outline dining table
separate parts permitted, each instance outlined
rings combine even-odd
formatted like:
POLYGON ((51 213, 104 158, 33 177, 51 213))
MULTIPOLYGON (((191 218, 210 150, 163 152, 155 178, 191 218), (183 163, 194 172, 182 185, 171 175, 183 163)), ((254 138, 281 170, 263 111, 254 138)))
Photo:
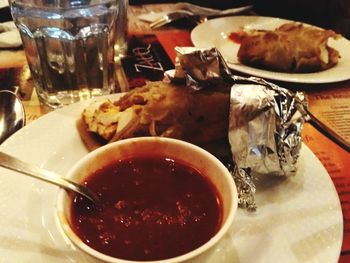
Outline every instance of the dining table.
MULTIPOLYGON (((173 9, 175 4, 168 3, 164 4, 154 4, 130 5, 128 11, 128 54, 116 60, 116 84, 115 93, 124 93, 150 80, 161 80, 165 71, 174 67, 176 63, 176 56, 175 47, 192 47, 197 45, 193 40, 193 29, 198 26, 185 21, 167 25, 154 29, 150 28, 149 22, 141 19, 142 15, 158 12, 165 12, 173 9), (148 71, 143 73, 136 69, 135 64, 148 60, 139 53, 135 52, 140 46, 152 56, 152 65, 162 65, 161 70, 148 71), (154 48, 152 55, 149 47, 154 48)), ((331 140, 324 134, 307 122, 303 126, 302 139, 304 144, 321 163, 327 173, 339 199, 342 217, 337 226, 342 228, 342 239, 338 262, 350 262, 350 153, 331 140)), ((268 80, 278 85, 293 91, 303 92, 307 98, 309 111, 321 121, 350 144, 350 67, 346 78, 327 82, 317 81, 292 80, 275 78, 268 80)), ((26 117, 26 126, 32 126, 37 122, 55 112, 41 105, 36 94, 23 49, 19 48, 0 49, 0 89, 16 89, 25 109, 26 117)), ((322 240, 323 236, 333 235, 331 230, 325 231, 321 229, 313 237, 311 233, 304 241, 303 246, 308 246, 308 241, 315 239, 316 245, 319 238, 319 247, 316 251, 324 250, 322 240)), ((253 8, 232 16, 258 16, 253 8)), ((296 262, 323 262, 321 261, 313 261, 313 255, 305 255, 305 257, 299 257, 296 262)), ((253 75, 236 69, 232 69, 233 74, 244 76, 253 75)), ((4 142, 4 148, 11 138, 4 142)), ((318 195, 323 196, 321 188, 318 195)), ((253 248, 249 253, 255 253, 253 248)), ((304 202, 313 202, 311 199, 304 202)), ((265 242, 263 239, 256 242, 265 242)), ((259 209, 254 213, 259 214, 259 209)), ((322 214, 322 211, 316 212, 322 214)), ((350 52, 350 48, 346 52, 350 52)), ((63 156, 60 160, 64 160, 63 156)))

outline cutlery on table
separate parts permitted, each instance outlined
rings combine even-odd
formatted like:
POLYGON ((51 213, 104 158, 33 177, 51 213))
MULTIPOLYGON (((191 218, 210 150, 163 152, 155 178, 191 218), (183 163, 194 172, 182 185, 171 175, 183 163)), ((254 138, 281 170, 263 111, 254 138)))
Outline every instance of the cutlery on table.
POLYGON ((177 21, 183 19, 187 19, 198 24, 202 23, 210 19, 220 17, 233 15, 241 13, 249 10, 253 7, 252 5, 236 8, 225 10, 217 10, 198 7, 194 7, 193 5, 187 6, 183 9, 179 9, 172 11, 166 13, 152 21, 149 26, 154 29, 161 27, 172 22, 177 21))
POLYGON ((12 156, 0 151, 0 166, 32 177, 58 186, 70 191, 72 191, 85 197, 89 200, 95 205, 99 204, 99 198, 97 194, 93 192, 83 184, 79 184, 51 171, 46 170, 28 163, 26 163, 12 156))
POLYGON ((25 125, 25 112, 21 100, 17 97, 16 93, 9 90, 0 90, 0 128, 1 126, 0 135, 0 145, 4 141, 11 135, 25 125))

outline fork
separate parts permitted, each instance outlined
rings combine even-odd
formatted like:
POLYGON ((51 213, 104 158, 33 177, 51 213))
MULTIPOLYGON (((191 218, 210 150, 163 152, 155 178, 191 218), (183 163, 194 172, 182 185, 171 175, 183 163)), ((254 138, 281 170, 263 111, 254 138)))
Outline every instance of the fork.
POLYGON ((177 11, 171 12, 157 19, 148 26, 153 29, 158 28, 162 26, 181 19, 187 19, 195 23, 195 24, 199 24, 207 20, 207 18, 203 16, 203 17, 194 14, 189 11, 185 10, 179 10, 177 11))
MULTIPOLYGON (((195 24, 199 24, 204 22, 208 20, 208 19, 234 15, 248 11, 252 9, 254 5, 249 5, 245 6, 241 6, 241 7, 224 10, 219 11, 201 7, 200 10, 197 8, 193 10, 193 12, 188 9, 181 9, 170 12, 157 19, 150 24, 150 28, 155 29, 172 22, 181 19, 187 19, 195 23, 195 24)), ((194 8, 191 4, 192 9, 194 8)), ((185 3, 181 5, 186 5, 185 3)))

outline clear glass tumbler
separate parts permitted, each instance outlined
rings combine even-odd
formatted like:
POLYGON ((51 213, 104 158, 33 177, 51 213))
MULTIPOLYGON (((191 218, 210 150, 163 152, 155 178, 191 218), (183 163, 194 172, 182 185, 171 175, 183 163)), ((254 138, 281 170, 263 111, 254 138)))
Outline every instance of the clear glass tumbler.
POLYGON ((114 51, 116 18, 118 13, 118 1, 112 0, 9 0, 13 18, 20 32, 26 56, 40 102, 51 108, 57 108, 75 102, 101 95, 113 93, 115 86, 114 51))

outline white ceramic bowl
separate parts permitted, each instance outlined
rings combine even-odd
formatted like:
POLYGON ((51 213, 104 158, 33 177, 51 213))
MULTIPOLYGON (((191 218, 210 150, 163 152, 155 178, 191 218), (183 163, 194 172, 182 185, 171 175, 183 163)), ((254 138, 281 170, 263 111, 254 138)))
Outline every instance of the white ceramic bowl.
MULTIPOLYGON (((232 223, 238 206, 238 200, 236 188, 232 176, 226 168, 216 157, 199 147, 189 143, 175 139, 156 137, 138 137, 140 138, 127 139, 106 145, 88 154, 79 161, 69 172, 67 177, 77 182, 81 182, 99 168, 103 167, 120 159, 124 159, 128 157, 139 156, 154 152, 171 157, 189 164, 194 168, 202 172, 215 186, 221 196, 222 206, 222 223, 220 229, 211 239, 201 246, 185 254, 168 259, 152 261, 144 261, 150 263, 174 263, 187 261, 202 254, 210 249, 225 235, 232 223)), ((106 262, 119 263, 130 263, 134 261, 115 258, 101 253, 93 249, 84 243, 73 231, 70 226, 70 210, 71 202, 65 190, 60 190, 58 195, 57 212, 60 224, 65 234, 72 242, 75 245, 83 251, 96 258, 106 262)))

